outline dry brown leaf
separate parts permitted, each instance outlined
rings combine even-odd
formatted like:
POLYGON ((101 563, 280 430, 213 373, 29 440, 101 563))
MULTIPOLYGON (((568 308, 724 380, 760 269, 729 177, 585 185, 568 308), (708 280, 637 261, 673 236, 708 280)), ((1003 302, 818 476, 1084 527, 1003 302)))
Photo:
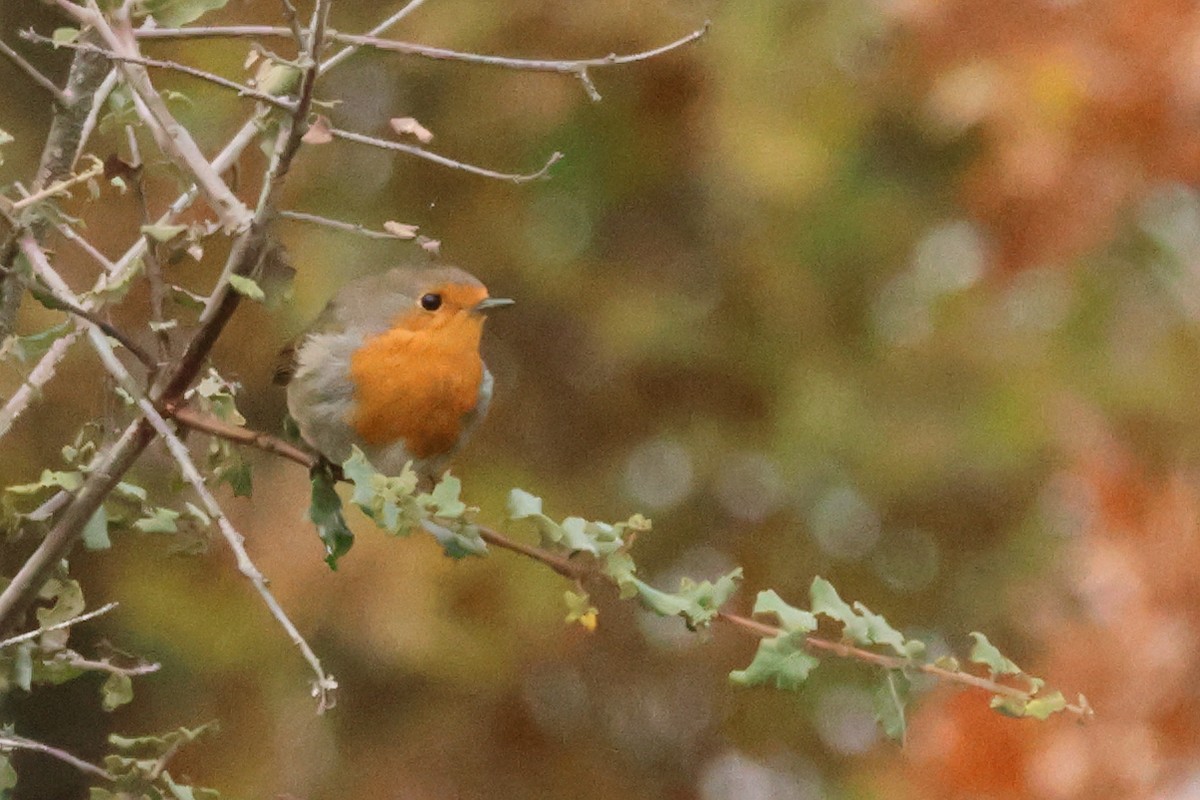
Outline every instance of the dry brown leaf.
POLYGON ((325 144, 332 141, 331 127, 328 118, 323 115, 317 115, 314 121, 303 136, 302 141, 308 144, 325 144))

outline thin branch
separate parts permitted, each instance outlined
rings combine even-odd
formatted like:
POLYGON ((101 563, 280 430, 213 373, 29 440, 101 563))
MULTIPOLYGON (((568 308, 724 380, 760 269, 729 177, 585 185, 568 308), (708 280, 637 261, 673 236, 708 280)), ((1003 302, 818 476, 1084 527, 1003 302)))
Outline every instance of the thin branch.
MULTIPOLYGON (((605 56, 580 59, 532 59, 497 56, 452 50, 413 43, 379 38, 376 31, 366 35, 347 34, 335 31, 328 32, 328 39, 358 48, 363 47, 438 60, 449 60, 516 70, 542 72, 571 75, 579 79, 593 102, 601 99, 589 75, 589 69, 621 65, 650 59, 687 45, 705 36, 711 24, 707 20, 701 27, 673 41, 651 49, 623 55, 612 53, 605 56)), ((214 26, 208 27, 143 29, 136 31, 137 37, 146 39, 272 37, 289 37, 293 33, 287 28, 272 26, 214 26)), ((333 57, 330 62, 340 61, 344 54, 350 52, 348 48, 333 57)))
POLYGON ((166 414, 184 427, 199 431, 233 442, 254 447, 277 456, 289 459, 310 469, 317 463, 317 457, 283 440, 265 433, 228 423, 183 405, 173 405, 164 409, 166 414))
MULTIPOLYGON (((411 0, 406 5, 371 29, 367 36, 378 36, 393 27, 426 2, 426 0, 411 0)), ((327 60, 322 72, 335 66, 350 57, 361 48, 351 45, 342 49, 327 60)))
MULTIPOLYGON (((1031 692, 959 670, 952 670, 929 663, 919 662, 904 658, 875 652, 841 642, 833 641, 812 635, 806 635, 804 644, 811 650, 865 663, 888 670, 916 670, 945 682, 955 683, 1026 702, 1035 697, 1031 692)), ((732 613, 718 611, 717 618, 759 638, 773 638, 787 634, 783 629, 732 613)), ((1068 703, 1064 709, 1082 717, 1091 716, 1090 707, 1068 703)))
POLYGON ((543 564, 561 576, 570 580, 578 581, 588 576, 588 570, 572 562, 568 559, 538 547, 513 540, 491 528, 480 526, 479 530, 480 538, 489 544, 521 555, 543 564))
POLYGON ((81 306, 61 277, 55 272, 47 260, 44 252, 38 245, 31 233, 27 233, 19 240, 19 246, 30 263, 35 275, 51 294, 52 300, 64 310, 80 318, 115 340, 127 349, 148 369, 155 369, 156 361, 127 334, 89 310, 81 306))
POLYGON ((105 367, 119 384, 134 396, 144 418, 163 441, 187 481, 197 494, 206 512, 215 522, 235 556, 239 571, 249 580, 271 613, 309 664, 316 676, 313 686, 313 694, 318 700, 318 713, 323 713, 336 703, 337 680, 325 672, 316 655, 268 588, 266 580, 246 551, 244 538, 234 527, 212 494, 182 441, 153 404, 138 389, 132 377, 119 360, 106 340, 92 331, 90 338, 97 353, 105 367))
POLYGON ((98 608, 63 621, 7 638, 0 642, 0 650, 19 643, 37 638, 47 632, 63 629, 108 613, 118 607, 119 603, 111 602, 98 608))
POLYGON ((151 324, 155 334, 159 364, 167 362, 171 357, 170 334, 163 324, 166 295, 160 259, 158 258, 156 243, 147 231, 151 228, 151 221, 144 183, 144 168, 136 135, 132 126, 125 126, 131 160, 131 189, 139 209, 143 230, 143 236, 146 241, 145 256, 145 272, 149 288, 149 301, 151 324))
POLYGON ((21 749, 46 754, 72 766, 83 772, 107 781, 113 781, 112 776, 101 767, 84 760, 64 750, 30 739, 9 733, 0 734, 0 749, 21 749))
POLYGON ((0 53, 6 57, 19 69, 23 72, 37 85, 50 93, 55 103, 61 107, 68 105, 68 99, 55 83, 44 75, 34 66, 2 40, 0 40, 0 53))
MULTIPOLYGON (((154 437, 154 431, 146 420, 138 419, 131 423, 116 441, 97 458, 95 467, 35 550, 0 594, 0 632, 12 628, 21 618, 36 596, 53 566, 66 555, 97 508, 154 437)), ((164 373, 152 391, 157 398, 179 397, 196 376, 212 346, 237 304, 237 295, 207 317, 207 323, 196 332, 171 374, 164 373)), ((38 386, 44 385, 54 375, 57 365, 78 334, 72 333, 55 341, 23 386, 0 413, 0 435, 10 428, 13 421, 29 403, 38 386)), ((235 238, 223 274, 252 268, 261 258, 266 245, 264 231, 259 227, 253 226, 235 238)), ((212 163, 212 169, 219 174, 228 169, 259 134, 259 125, 268 112, 261 108, 238 131, 212 163)), ((161 221, 169 221, 193 202, 199 191, 195 184, 174 201, 161 221)), ((145 245, 140 236, 117 263, 122 278, 134 266, 145 245)), ((96 285, 106 285, 110 277, 101 275, 96 285)), ((324 73, 333 63, 328 62, 318 71, 324 73)), ((76 61, 93 55, 77 53, 76 61)), ((371 34, 381 33, 384 26, 377 26, 371 34)))
POLYGON ((58 47, 99 54, 113 61, 175 71, 233 90, 240 96, 249 97, 289 111, 294 110, 295 103, 287 98, 265 93, 241 83, 201 69, 177 62, 147 57, 137 54, 120 53, 86 43, 54 43, 52 39, 31 31, 26 31, 21 35, 28 40, 40 43, 53 44, 58 47))
POLYGON ((406 153, 445 166, 478 175, 519 184, 544 179, 553 165, 563 158, 563 153, 556 151, 551 154, 544 165, 535 172, 527 174, 502 173, 467 163, 458 161, 430 152, 419 147, 399 142, 391 141, 330 127, 329 133, 335 137, 348 141, 384 149, 406 153))
POLYGON ((120 667, 106 660, 93 660, 85 658, 74 652, 56 655, 56 660, 77 668, 84 670, 106 672, 112 674, 130 677, 136 677, 157 672, 162 668, 160 663, 144 663, 129 667, 120 667))
MULTIPOLYGON (((126 61, 119 66, 134 94, 135 107, 144 118, 166 156, 182 169, 191 174, 227 230, 234 231, 244 230, 251 220, 251 214, 211 166, 186 128, 176 121, 162 97, 155 89, 144 67, 126 61)), ((125 56, 138 56, 133 30, 127 27, 118 34, 92 0, 85 9, 67 0, 54 0, 57 6, 78 22, 95 30, 113 52, 125 56)))
POLYGON ((8 209, 8 213, 16 213, 36 203, 51 197, 62 194, 68 194, 71 188, 103 175, 103 163, 94 158, 92 166, 85 171, 56 182, 17 201, 14 201, 8 209))
POLYGON ((402 235, 384 231, 372 230, 360 224, 345 222, 313 214, 288 210, 283 210, 278 212, 279 217, 313 224, 363 236, 367 238, 378 240, 412 240, 416 235, 414 225, 412 235, 402 235))

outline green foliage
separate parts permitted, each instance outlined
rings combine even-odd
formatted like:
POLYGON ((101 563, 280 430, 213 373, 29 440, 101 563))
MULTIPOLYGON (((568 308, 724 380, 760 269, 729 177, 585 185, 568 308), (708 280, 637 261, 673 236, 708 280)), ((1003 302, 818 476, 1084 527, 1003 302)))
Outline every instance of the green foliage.
POLYGON ((314 467, 310 474, 311 488, 311 498, 308 516, 317 528, 318 534, 326 549, 326 561, 331 569, 337 569, 338 560, 352 547, 354 538, 345 521, 341 501, 335 490, 336 482, 327 464, 322 463, 314 467))
POLYGON ((235 274, 229 276, 230 285, 233 290, 247 298, 257 302, 263 302, 266 298, 265 294, 261 287, 251 278, 235 274))
POLYGON ((214 733, 219 729, 215 721, 195 728, 182 727, 158 736, 125 737, 115 734, 108 736, 114 752, 105 758, 103 763, 112 783, 104 787, 92 787, 90 796, 91 800, 120 800, 124 798, 146 798, 150 800, 216 800, 220 795, 214 790, 176 782, 165 768, 182 747, 193 742, 199 737, 214 733))
POLYGON ((814 613, 790 606, 773 590, 763 590, 757 595, 753 611, 753 615, 772 614, 778 621, 781 630, 777 636, 762 638, 751 664, 745 669, 732 672, 730 678, 736 685, 755 686, 772 683, 779 689, 796 690, 805 682, 809 674, 820 662, 805 650, 807 635, 818 628, 814 613))
POLYGON ((140 14, 153 16, 156 22, 163 27, 177 27, 191 23, 210 11, 223 8, 229 0, 139 0, 138 9, 140 14))

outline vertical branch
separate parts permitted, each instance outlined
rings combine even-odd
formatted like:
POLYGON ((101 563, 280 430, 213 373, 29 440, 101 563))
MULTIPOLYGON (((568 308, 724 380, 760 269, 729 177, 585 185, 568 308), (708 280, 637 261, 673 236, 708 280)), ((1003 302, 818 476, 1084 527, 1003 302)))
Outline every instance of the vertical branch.
MULTIPOLYGON (((151 326, 154 330, 157 347, 157 353, 160 363, 166 363, 170 358, 170 336, 168 331, 163 325, 166 294, 163 280, 161 263, 157 254, 156 243, 149 234, 144 232, 143 237, 145 244, 145 272, 149 288, 149 298, 151 326)), ((132 173, 130 185, 139 209, 143 227, 151 225, 151 221, 143 178, 144 170, 135 132, 132 127, 126 126, 126 133, 130 151, 132 173)))
MULTIPOLYGON (((66 87, 61 93, 65 101, 56 107, 31 191, 35 193, 48 184, 69 174, 82 147, 85 133, 88 129, 85 124, 93 107, 97 89, 103 81, 108 68, 108 58, 94 52, 77 51, 72 61, 66 87)), ((10 335, 25 286, 11 261, 4 261, 0 268, 0 340, 10 335)), ((43 241, 46 233, 45 222, 38 222, 32 227, 39 242, 43 241)), ((13 232, 13 242, 20 233, 13 232)))

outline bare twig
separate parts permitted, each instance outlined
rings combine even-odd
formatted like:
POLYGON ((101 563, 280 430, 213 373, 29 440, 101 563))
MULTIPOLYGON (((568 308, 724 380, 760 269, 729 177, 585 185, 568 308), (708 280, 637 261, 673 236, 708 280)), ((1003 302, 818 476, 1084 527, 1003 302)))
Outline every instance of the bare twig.
MULTIPOLYGON (((60 43, 54 43, 58 47, 99 54, 113 61, 179 72, 235 91, 238 95, 252 98, 289 111, 294 109, 294 102, 285 97, 281 97, 262 92, 239 82, 225 78, 214 73, 174 61, 151 58, 138 54, 120 53, 88 43, 60 43)), ((22 34, 27 40, 42 43, 53 43, 53 39, 31 31, 27 31, 22 34)))
MULTIPOLYGON (((163 98, 154 88, 144 67, 124 61, 119 66, 134 94, 135 107, 143 117, 165 155, 192 176, 227 230, 242 231, 249 225, 251 214, 211 166, 188 131, 174 119, 163 98)), ((78 22, 94 29, 112 51, 123 56, 139 56, 132 28, 125 27, 118 34, 91 0, 86 9, 66 0, 55 0, 57 6, 78 22)))
POLYGON ((81 184, 99 177, 103 174, 103 163, 97 159, 93 159, 93 163, 87 170, 56 182, 21 199, 12 203, 9 209, 9 213, 16 213, 36 203, 51 197, 62 194, 69 194, 70 189, 81 184))
POLYGON ((83 772, 107 781, 113 780, 112 776, 101 767, 84 760, 64 750, 30 739, 10 733, 2 733, 0 737, 0 750, 21 749, 46 754, 74 767, 83 772))
MULTIPOLYGON (((545 72, 569 75, 579 80, 592 100, 597 101, 601 98, 590 78, 589 70, 632 63, 649 59, 682 47, 704 37, 711 24, 706 21, 703 26, 673 41, 651 49, 623 55, 612 53, 605 56, 580 59, 532 59, 497 56, 439 48, 415 43, 379 38, 376 32, 360 35, 329 31, 327 39, 359 48, 364 47, 439 60, 448 60, 525 71, 545 72)), ((139 38, 150 39, 245 37, 253 38, 288 37, 294 35, 290 29, 276 26, 215 26, 208 27, 142 29, 135 32, 139 38)), ((349 48, 332 57, 331 62, 340 61, 349 48)))
POLYGON ((37 244, 31 233, 27 233, 19 240, 19 246, 29 261, 35 275, 43 284, 51 294, 53 301, 65 310, 99 329, 104 334, 114 339, 127 349, 148 369, 155 369, 156 361, 127 334, 91 311, 81 306, 79 301, 70 291, 68 286, 49 264, 44 252, 37 244))
MULTIPOLYGON (((62 92, 65 102, 56 108, 31 188, 35 194, 48 184, 71 173, 90 129, 88 122, 95 107, 96 88, 102 85, 109 62, 96 54, 76 53, 71 65, 66 85, 62 92)), ((0 340, 11 333, 24 288, 24 280, 18 272, 12 271, 0 276, 0 340)), ((47 228, 45 220, 37 220, 31 226, 39 242, 43 241, 47 228)), ((52 368, 40 375, 54 374, 52 368)))
MULTIPOLYGON (((184 477, 197 493, 206 512, 215 521, 235 556, 239 571, 248 578, 272 614, 312 668, 316 676, 313 693, 318 699, 318 712, 324 712, 335 704, 336 680, 325 672, 318 658, 268 588, 266 580, 250 558, 244 546, 244 537, 235 529, 210 491, 186 447, 152 403, 141 393, 132 376, 116 356, 110 344, 96 329, 91 329, 89 336, 100 360, 119 385, 134 397, 145 419, 165 444, 181 470, 184 477)), ((39 260, 45 262, 44 255, 39 260)))
POLYGON ((385 231, 373 230, 359 224, 341 221, 313 214, 288 210, 283 210, 278 212, 279 217, 313 224, 363 236, 369 238, 379 240, 412 240, 415 236, 415 229, 413 235, 402 235, 385 231))
MULTIPOLYGON (((69 550, 96 509, 153 438, 155 431, 144 418, 131 423, 116 441, 97 458, 95 467, 34 552, 0 594, 0 631, 12 628, 34 600, 49 571, 69 550)), ((171 370, 164 371, 152 391, 151 397, 166 401, 180 397, 195 377, 237 303, 237 295, 226 302, 225 296, 214 296, 202 319, 202 323, 171 370)), ((0 416, 0 435, 28 404, 35 391, 34 385, 42 385, 52 377, 58 363, 75 337, 70 335, 59 339, 34 370, 38 383, 31 380, 19 390, 21 400, 7 404, 0 416)), ((265 233, 261 226, 253 225, 234 239, 223 275, 252 270, 262 257, 267 245, 265 233)), ((213 162, 212 169, 219 174, 230 167, 242 152, 256 137, 265 112, 260 111, 240 129, 213 162)), ((199 190, 194 186, 177 198, 161 221, 167 221, 191 204, 199 190)), ((123 277, 143 251, 144 242, 140 236, 117 264, 123 277)), ((385 26, 377 26, 371 34, 380 34, 385 26)), ((77 58, 88 54, 77 53, 77 58)))
POLYGON ((387 140, 330 127, 329 133, 337 138, 378 148, 406 153, 445 166, 478 175, 519 184, 544 179, 553 165, 563 158, 563 153, 554 151, 541 168, 533 173, 523 174, 503 173, 456 160, 430 152, 419 147, 395 141, 387 140))
POLYGON ((118 607, 119 603, 111 602, 93 610, 60 622, 7 638, 0 642, 0 649, 37 638, 47 632, 63 629, 108 613, 118 607))
POLYGON ((68 102, 67 98, 57 85, 38 70, 21 55, 2 40, 0 40, 0 53, 6 57, 19 69, 23 72, 37 85, 50 93, 55 103, 60 106, 66 106, 68 102))
POLYGON ((151 221, 144 183, 144 168, 136 135, 132 126, 125 127, 131 160, 131 189, 139 208, 145 243, 145 272, 149 289, 149 301, 151 326, 155 333, 159 363, 164 363, 170 359, 170 334, 163 324, 166 295, 161 264, 157 254, 156 244, 148 232, 151 221))
POLYGON ((113 664, 107 660, 93 660, 85 658, 73 652, 56 655, 56 660, 60 661, 74 667, 84 670, 107 672, 111 674, 135 677, 155 673, 161 669, 161 663, 143 663, 130 667, 121 667, 113 664))

